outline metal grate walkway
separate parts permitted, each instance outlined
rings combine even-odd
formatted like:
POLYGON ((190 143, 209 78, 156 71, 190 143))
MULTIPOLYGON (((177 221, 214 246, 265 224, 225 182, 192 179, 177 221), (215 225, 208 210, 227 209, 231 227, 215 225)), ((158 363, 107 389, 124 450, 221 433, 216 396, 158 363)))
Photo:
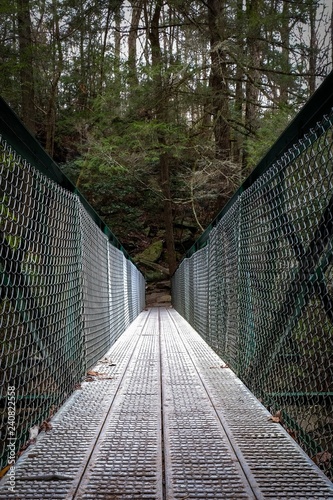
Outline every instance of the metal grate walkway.
POLYGON ((242 499, 248 498, 333 499, 333 486, 279 424, 269 420, 269 413, 181 316, 172 309, 154 308, 141 313, 52 420, 52 429, 39 434, 35 444, 31 444, 16 464, 15 493, 10 492, 8 474, 0 484, 0 499, 128 499, 170 500, 175 499, 242 499))

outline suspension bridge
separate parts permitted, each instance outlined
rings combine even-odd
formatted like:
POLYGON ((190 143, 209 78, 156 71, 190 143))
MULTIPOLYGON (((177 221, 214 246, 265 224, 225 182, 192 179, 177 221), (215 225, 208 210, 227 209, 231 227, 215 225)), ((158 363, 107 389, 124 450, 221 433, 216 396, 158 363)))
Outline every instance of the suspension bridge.
POLYGON ((230 201, 186 255, 172 279, 172 307, 145 308, 145 280, 114 235, 34 139, 4 101, 0 99, 0 274, 1 432, 0 453, 1 465, 0 498, 7 499, 229 499, 333 499, 332 469, 333 400, 333 77, 331 73, 230 201))

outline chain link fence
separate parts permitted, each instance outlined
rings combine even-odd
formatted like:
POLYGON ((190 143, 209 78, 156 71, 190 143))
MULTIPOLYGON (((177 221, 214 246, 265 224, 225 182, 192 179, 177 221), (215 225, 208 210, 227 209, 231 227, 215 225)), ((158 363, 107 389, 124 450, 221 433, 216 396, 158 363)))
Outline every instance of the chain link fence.
POLYGON ((203 247, 183 260, 172 280, 173 305, 192 325, 277 418, 320 468, 332 479, 333 427, 333 111, 327 116, 321 116, 321 121, 290 148, 235 197, 203 242, 203 247))
POLYGON ((0 453, 0 470, 5 466, 14 442, 16 453, 29 440, 29 430, 34 426, 40 426, 64 401, 82 379, 87 370, 97 362, 144 307, 145 285, 143 276, 118 248, 114 247, 85 210, 78 196, 64 189, 22 158, 4 139, 0 137, 0 399, 0 424, 1 430, 0 453))

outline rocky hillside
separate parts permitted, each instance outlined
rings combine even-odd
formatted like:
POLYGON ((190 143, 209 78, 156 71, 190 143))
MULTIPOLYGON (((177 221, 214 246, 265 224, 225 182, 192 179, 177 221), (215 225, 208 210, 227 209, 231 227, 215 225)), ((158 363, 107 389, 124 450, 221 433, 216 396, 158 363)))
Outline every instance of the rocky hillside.
MULTIPOLYGON (((164 231, 165 230, 147 227, 146 230, 146 237, 141 243, 141 249, 134 254, 133 259, 144 275, 147 283, 147 306, 166 305, 170 305, 171 301, 171 289, 165 244, 164 231)), ((178 260, 180 261, 185 252, 191 247, 198 235, 196 226, 190 221, 176 221, 174 229, 175 243, 178 260)), ((127 247, 138 245, 138 242, 127 242, 127 247)))

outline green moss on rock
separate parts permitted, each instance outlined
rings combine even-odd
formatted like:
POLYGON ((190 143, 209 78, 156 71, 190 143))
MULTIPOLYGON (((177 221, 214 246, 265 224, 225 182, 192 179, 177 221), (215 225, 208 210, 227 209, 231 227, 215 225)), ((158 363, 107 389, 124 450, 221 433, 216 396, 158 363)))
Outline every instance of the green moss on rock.
POLYGON ((154 242, 149 246, 142 252, 141 253, 136 255, 134 260, 138 262, 144 261, 153 262, 157 262, 161 256, 163 249, 163 242, 159 240, 154 242))

